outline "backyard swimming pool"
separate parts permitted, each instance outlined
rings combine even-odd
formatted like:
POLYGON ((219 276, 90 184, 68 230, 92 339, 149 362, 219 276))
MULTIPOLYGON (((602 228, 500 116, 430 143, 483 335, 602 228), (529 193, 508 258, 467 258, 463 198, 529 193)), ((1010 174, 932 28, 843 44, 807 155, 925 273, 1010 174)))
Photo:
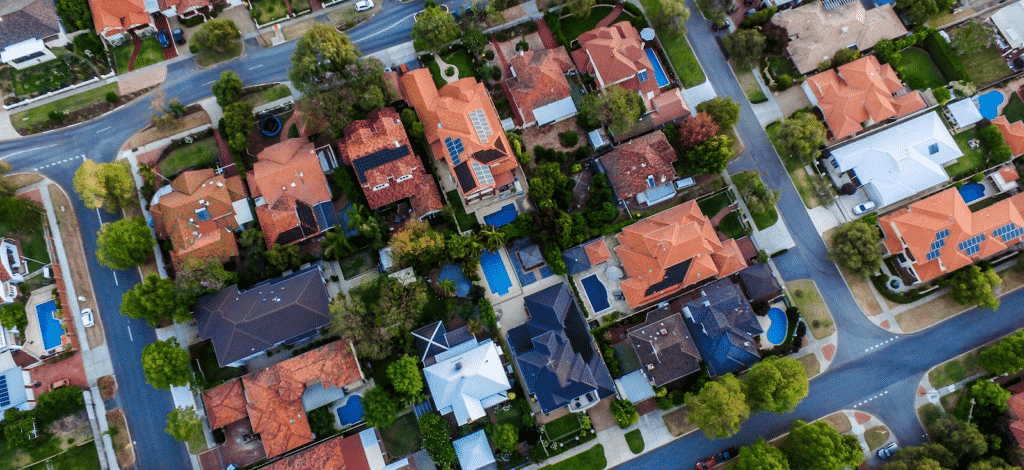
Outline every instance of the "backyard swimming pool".
POLYGON ((1004 102, 1004 97, 1002 93, 996 90, 992 90, 978 97, 979 110, 983 117, 990 120, 995 119, 998 115, 998 107, 1004 102))
POLYGON ((43 340, 44 349, 49 350, 60 346, 63 330, 59 321, 53 318, 53 315, 56 310, 55 301, 51 301, 36 305, 37 316, 43 340))
POLYGON ((984 185, 977 183, 967 183, 958 190, 964 201, 967 203, 980 199, 984 196, 984 185))
POLYGON ((610 307, 607 295, 607 290, 596 274, 580 280, 593 308, 595 313, 600 312, 610 307))
POLYGON ((656 81, 659 87, 667 86, 669 82, 655 51, 651 49, 646 49, 645 52, 654 68, 655 76, 656 81))
POLYGON ((507 271, 499 254, 490 252, 485 250, 483 255, 480 256, 481 268, 483 269, 486 279, 492 293, 503 295, 507 294, 512 284, 507 271))
POLYGON ((469 293, 471 287, 470 283, 463 273, 460 266, 452 264, 447 264, 442 267, 438 276, 440 282, 450 280, 454 283, 455 289, 455 294, 460 297, 466 297, 469 293))
POLYGON ((518 212, 513 204, 508 204, 500 209, 500 210, 491 214, 484 216, 485 224, 491 225, 497 228, 512 222, 517 217, 518 212))
POLYGON ((785 339, 788 328, 788 320, 784 311, 778 308, 771 308, 767 315, 772 320, 768 330, 766 333, 766 339, 774 345, 781 344, 785 339))
POLYGON ((350 395, 344 405, 343 405, 336 410, 339 419, 342 427, 358 423, 363 420, 363 408, 361 402, 361 396, 357 395, 350 395))

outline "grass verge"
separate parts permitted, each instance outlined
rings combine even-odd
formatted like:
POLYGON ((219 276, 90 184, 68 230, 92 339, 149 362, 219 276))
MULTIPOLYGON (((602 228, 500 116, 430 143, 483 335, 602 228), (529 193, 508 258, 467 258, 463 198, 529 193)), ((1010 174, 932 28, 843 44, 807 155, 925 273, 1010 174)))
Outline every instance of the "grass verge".
POLYGON ((148 125, 134 135, 125 143, 124 148, 129 149, 137 148, 142 146, 187 130, 194 129, 207 124, 211 124, 211 120, 208 114, 204 111, 194 112, 178 119, 175 127, 167 129, 159 129, 154 126, 148 125))
POLYGON ((865 440, 870 450, 876 449, 889 439, 890 433, 887 427, 883 425, 879 425, 871 428, 865 431, 865 440))
POLYGON ((32 126, 48 121, 49 111, 58 110, 66 113, 80 109, 104 100, 108 92, 118 93, 118 83, 112 83, 93 89, 89 90, 46 104, 42 105, 11 115, 12 124, 17 128, 24 128, 32 126))
POLYGON ((935 367, 928 372, 928 377, 932 386, 937 389, 956 383, 984 370, 978 362, 978 357, 980 350, 976 349, 963 354, 935 367))
POLYGON ((242 101, 246 102, 252 105, 254 108, 287 97, 291 95, 291 90, 286 84, 279 84, 274 86, 253 94, 248 95, 242 98, 242 101))
POLYGON ((814 354, 809 354, 799 358, 798 361, 803 365, 806 374, 809 379, 819 374, 820 372, 820 365, 817 358, 814 354))
POLYGON ((541 470, 603 470, 607 465, 607 460, 604 453, 603 445, 597 444, 589 449, 562 461, 554 464, 542 467, 541 470))
POLYGON ((684 435, 697 430, 699 428, 694 424, 689 422, 686 418, 688 414, 688 410, 685 406, 669 413, 663 414, 663 420, 672 436, 677 437, 684 435))
POLYGON ((129 434, 125 418, 123 412, 119 409, 115 409, 107 411, 107 418, 110 429, 109 431, 113 442, 113 445, 120 468, 129 468, 133 466, 136 458, 134 449, 129 434))
POLYGON ((195 62, 201 67, 208 67, 212 65, 238 57, 241 54, 243 47, 240 41, 231 45, 223 52, 218 52, 211 50, 204 50, 195 55, 195 62))
POLYGON ((814 282, 810 278, 787 282, 786 286, 791 295, 791 299, 807 322, 813 336, 817 339, 823 339, 832 334, 835 330, 833 319, 814 282))
POLYGON ((625 434, 625 438, 629 448, 633 454, 639 454, 643 451, 645 447, 645 443, 642 436, 641 432, 638 428, 625 434))

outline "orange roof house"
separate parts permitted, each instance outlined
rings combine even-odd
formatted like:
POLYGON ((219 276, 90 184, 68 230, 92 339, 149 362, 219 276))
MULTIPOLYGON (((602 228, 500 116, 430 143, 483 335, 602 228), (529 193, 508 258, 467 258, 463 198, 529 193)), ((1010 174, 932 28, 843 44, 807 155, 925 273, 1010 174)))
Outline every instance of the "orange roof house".
POLYGON ((951 188, 879 218, 879 222, 884 234, 883 242, 891 255, 903 253, 906 260, 902 265, 910 269, 921 282, 928 281, 997 254, 1021 242, 1024 235, 1024 192, 972 213, 957 189, 951 188))
POLYGON ((809 100, 820 108, 825 118, 826 123, 836 139, 848 136, 860 131, 866 126, 892 118, 899 118, 925 108, 926 105, 919 91, 913 91, 896 97, 905 87, 889 64, 881 65, 874 56, 866 56, 835 69, 831 69, 808 78, 803 86, 809 100))
POLYGON ((1018 121, 1013 123, 1009 123, 1005 116, 1000 115, 990 122, 997 126, 1002 132, 1004 139, 1010 147, 1014 157, 1024 154, 1024 121, 1018 121))
POLYGON ((109 40, 119 41, 124 39, 123 34, 130 30, 140 30, 151 26, 151 19, 144 0, 88 0, 97 33, 109 40))
POLYGON ((563 47, 553 49, 521 52, 510 59, 512 76, 502 84, 512 106, 517 126, 528 127, 535 124, 541 126, 566 119, 575 115, 577 111, 570 94, 570 87, 564 75, 575 68, 571 59, 563 47))
POLYGON ((262 150, 248 177, 251 193, 256 204, 256 214, 262 228, 268 249, 277 244, 293 244, 313 237, 337 224, 337 216, 331 204, 331 197, 326 178, 314 149, 315 144, 305 139, 288 139, 262 150))
POLYGON ((611 259, 611 255, 603 237, 584 246, 584 250, 591 265, 594 266, 611 259))
POLYGON ((1024 448, 1024 393, 1022 393, 1019 386, 1010 386, 1010 391, 1014 392, 1008 400, 1011 420, 1010 423, 1010 430, 1018 444, 1018 447, 1024 448))
POLYGON ((347 437, 338 436, 284 458, 266 467, 265 470, 307 470, 320 469, 343 470, 370 470, 365 450, 359 435, 352 435, 347 437))
POLYGON ((353 122, 345 130, 345 138, 337 143, 341 159, 345 164, 352 165, 371 209, 375 209, 408 198, 415 214, 421 218, 441 210, 443 203, 432 176, 424 170, 422 161, 413 153, 403 125, 397 112, 391 108, 372 111, 367 119, 353 122))
POLYGON ((515 172, 518 167, 518 163, 505 135, 496 111, 484 85, 471 78, 465 78, 446 85, 439 90, 435 86, 429 70, 419 68, 400 77, 408 100, 425 126, 425 133, 435 159, 444 161, 466 204, 472 204, 495 197, 499 192, 512 189, 516 180, 515 172))
POLYGON ((183 18, 188 18, 194 16, 199 8, 206 7, 211 5, 211 0, 159 0, 159 6, 162 12, 166 16, 179 16, 183 18))
POLYGON ((746 262, 735 241, 731 239, 720 241, 710 220, 702 213, 695 201, 690 201, 654 215, 624 228, 617 236, 620 245, 615 247, 628 278, 621 283, 620 287, 630 306, 636 308, 655 302, 696 283, 729 275, 746 267, 746 262))
POLYGON ((235 379, 204 392, 202 398, 211 429, 218 429, 242 419, 248 417, 245 395, 242 389, 241 379, 235 379))
POLYGON ((675 191, 672 185, 676 174, 673 164, 676 158, 676 153, 661 130, 653 132, 633 139, 619 146, 600 158, 600 162, 605 168, 617 198, 633 206, 640 207, 641 204, 648 206, 662 202, 674 196, 675 191))
POLYGON ((222 263, 238 255, 234 232, 251 219, 246 196, 240 178, 236 176, 226 179, 221 175, 215 175, 212 169, 184 172, 172 181, 169 187, 161 188, 150 207, 153 218, 153 227, 158 238, 169 238, 172 243, 171 260, 177 270, 188 259, 216 259, 222 263), (235 207, 244 212, 236 214, 235 207))

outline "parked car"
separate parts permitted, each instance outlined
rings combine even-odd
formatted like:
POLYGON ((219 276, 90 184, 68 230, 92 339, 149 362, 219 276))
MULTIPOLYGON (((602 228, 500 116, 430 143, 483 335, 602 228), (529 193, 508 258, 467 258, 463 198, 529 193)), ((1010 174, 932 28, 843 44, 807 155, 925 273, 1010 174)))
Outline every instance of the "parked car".
POLYGON ((164 49, 170 47, 170 43, 168 38, 167 31, 159 30, 156 35, 159 42, 164 49))
POLYGON ((84 327, 90 327, 94 326, 94 319, 93 312, 91 308, 86 308, 81 311, 81 316, 84 327))
POLYGON ((713 456, 701 460, 696 463, 696 470, 707 470, 714 467, 718 464, 713 456))
POLYGON ((186 43, 186 40, 183 34, 183 30, 181 28, 177 28, 172 33, 175 44, 182 45, 186 43))
POLYGON ((744 16, 745 18, 748 17, 753 14, 756 13, 757 10, 755 8, 751 8, 745 12, 744 16))
POLYGON ((356 11, 359 12, 369 10, 375 7, 373 0, 363 0, 356 3, 356 11))
POLYGON ((859 205, 858 205, 853 208, 853 215, 861 215, 866 213, 872 210, 876 207, 875 203, 872 201, 868 201, 859 205))
POLYGON ((721 451, 716 457, 717 462, 724 462, 734 459, 738 454, 738 449, 735 447, 731 447, 721 451))
POLYGON ((892 456, 898 449, 898 445, 894 442, 893 442, 884 446, 877 451, 878 457, 882 459, 886 459, 892 456))
POLYGON ((68 379, 64 379, 53 383, 49 387, 51 391, 62 387, 68 386, 70 383, 68 379))
POLYGON ((731 29, 732 24, 730 18, 725 18, 721 23, 717 22, 713 23, 712 27, 713 31, 718 31, 727 30, 731 29))

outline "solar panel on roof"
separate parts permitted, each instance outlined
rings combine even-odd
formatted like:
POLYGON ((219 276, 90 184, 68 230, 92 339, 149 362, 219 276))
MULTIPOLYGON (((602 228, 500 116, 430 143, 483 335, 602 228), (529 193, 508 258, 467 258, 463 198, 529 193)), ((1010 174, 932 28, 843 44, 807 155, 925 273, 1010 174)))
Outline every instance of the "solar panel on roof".
POLYGON ((204 208, 197 210, 196 211, 197 216, 199 221, 206 221, 211 219, 210 215, 207 209, 204 206, 204 208))
POLYGON ((951 231, 947 228, 948 229, 944 229, 941 231, 936 233, 936 239, 942 239, 949 236, 950 232, 951 231))
POLYGON ((926 256, 926 261, 930 261, 934 259, 939 257, 939 252, 938 250, 934 250, 929 252, 928 252, 926 256))
POLYGON ((488 141, 487 137, 493 134, 489 123, 483 110, 480 108, 469 113, 469 116, 479 139, 483 143, 487 143, 488 141))
POLYGON ((0 375, 0 408, 11 406, 10 405, 11 402, 9 397, 7 380, 4 376, 0 375))
POLYGON ((480 183, 482 185, 490 184, 494 183, 493 175, 489 167, 485 166, 474 161, 471 162, 475 174, 477 179, 480 183))
POLYGON ((397 148, 393 147, 389 147, 378 151, 358 159, 353 162, 353 166, 361 183, 367 183, 366 172, 371 169, 376 168, 404 157, 410 154, 409 146, 404 145, 397 148))

